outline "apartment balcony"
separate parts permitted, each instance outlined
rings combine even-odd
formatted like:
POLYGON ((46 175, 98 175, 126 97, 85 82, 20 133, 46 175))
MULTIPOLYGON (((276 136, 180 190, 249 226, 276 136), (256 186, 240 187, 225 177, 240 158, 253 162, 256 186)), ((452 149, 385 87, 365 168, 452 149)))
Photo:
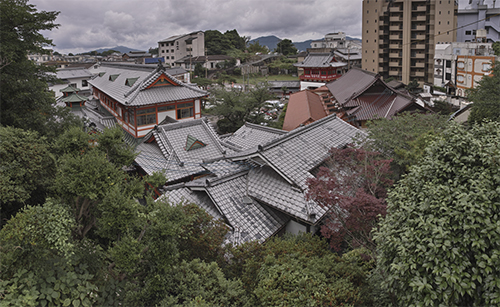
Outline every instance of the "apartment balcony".
POLYGON ((417 40, 422 41, 426 39, 426 35, 424 34, 418 34, 416 35, 412 35, 411 39, 413 40, 417 40))
POLYGON ((417 6, 412 8, 412 11, 421 12, 426 12, 427 7, 424 5, 420 5, 422 6, 417 6))
POLYGON ((402 31, 402 28, 399 26, 395 26, 393 25, 389 27, 389 30, 392 31, 402 31))
POLYGON ((412 58, 421 59, 425 59, 425 53, 416 53, 418 54, 414 54, 413 53, 412 58))
POLYGON ((425 72, 421 71, 412 71, 411 73, 410 71, 410 76, 413 77, 423 77, 425 76, 425 72))
POLYGON ((390 61, 389 63, 389 67, 401 67, 401 63, 398 61, 390 61))
POLYGON ((426 25, 414 25, 411 30, 414 31, 426 31, 426 25))
POLYGON ((399 52, 393 52, 389 53, 389 58, 400 58, 402 57, 399 52))
POLYGON ((403 21, 403 17, 401 16, 390 16, 390 22, 401 22, 403 21))
POLYGON ((398 70, 389 70, 389 76, 398 76, 400 75, 400 71, 398 70))
POLYGON ((391 40, 402 40, 402 35, 398 34, 396 35, 390 35, 389 38, 391 40))
POLYGON ((425 63, 421 62, 416 62, 418 63, 412 63, 412 65, 410 66, 417 68, 425 68, 425 63))
POLYGON ((424 15, 417 15, 419 16, 412 17, 412 19, 410 20, 415 21, 426 21, 426 16, 424 15))
POLYGON ((391 43, 390 45, 389 43, 389 48, 392 49, 401 49, 401 44, 397 44, 391 43))
POLYGON ((416 43, 418 44, 412 44, 411 47, 413 49, 424 50, 426 46, 427 45, 420 43, 416 43))

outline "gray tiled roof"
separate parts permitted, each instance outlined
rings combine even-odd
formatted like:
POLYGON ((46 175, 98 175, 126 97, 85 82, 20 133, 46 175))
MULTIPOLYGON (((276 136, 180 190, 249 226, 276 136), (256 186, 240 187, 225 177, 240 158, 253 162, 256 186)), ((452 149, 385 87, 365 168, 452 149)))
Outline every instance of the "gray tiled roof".
POLYGON ((76 69, 72 68, 70 69, 65 69, 57 70, 56 75, 57 79, 64 79, 83 78, 89 78, 93 76, 91 72, 89 70, 80 68, 76 69))
POLYGON ((153 105, 159 103, 172 102, 203 97, 209 94, 205 91, 197 87, 180 82, 171 75, 161 66, 157 66, 156 69, 146 70, 143 67, 134 69, 129 66, 125 66, 121 67, 116 65, 110 66, 103 65, 98 69, 105 74, 97 74, 89 83, 120 103, 124 105, 136 106, 153 105), (166 75, 170 79, 175 83, 173 85, 158 87, 146 88, 150 85, 162 74, 166 75), (126 80, 130 78, 138 78, 132 87, 126 85, 126 80), (109 80, 111 75, 118 75, 114 81, 109 80))
POLYGON ((324 160, 328 155, 328 151, 333 147, 338 148, 352 142, 353 138, 360 133, 360 130, 340 119, 333 114, 304 127, 298 128, 276 140, 263 146, 260 155, 294 184, 304 190, 307 189, 306 180, 313 176, 308 172, 324 160))
POLYGON ((359 95, 376 82, 380 78, 377 74, 365 71, 361 69, 357 68, 352 68, 340 78, 335 81, 331 82, 326 85, 329 90, 335 98, 341 105, 345 103, 357 95, 359 95))
POLYGON ((236 243, 241 243, 254 240, 263 241, 269 238, 281 229, 287 221, 282 216, 271 211, 246 195, 246 179, 247 170, 219 180, 204 178, 187 183, 186 186, 192 189, 204 190, 210 197, 222 213, 230 225, 234 230, 236 243))
POLYGON ((259 125, 250 123, 246 123, 241 127, 229 137, 224 138, 224 142, 233 145, 242 150, 253 148, 261 144, 271 141, 279 136, 287 133, 287 131, 282 130, 259 125))
POLYGON ((145 143, 149 140, 150 136, 145 137, 143 142, 138 145, 136 149, 138 155, 135 161, 146 173, 150 174, 154 171, 158 171, 163 170, 167 178, 171 182, 194 175, 206 172, 206 170, 203 166, 206 161, 219 159, 223 157, 227 149, 221 145, 219 138, 211 125, 207 124, 203 118, 193 120, 170 123, 157 126, 150 134, 154 136, 156 143, 145 143), (203 142, 206 146, 188 151, 184 150, 188 135, 192 136, 203 142))
POLYGON ((332 53, 309 53, 307 57, 301 62, 293 65, 299 67, 305 68, 338 67, 347 66, 347 63, 340 62, 336 62, 332 53))
POLYGON ((260 168, 255 168, 250 171, 248 175, 248 195, 274 208, 294 217, 313 224, 317 222, 327 211, 315 203, 306 200, 305 193, 301 190, 293 187, 271 168, 267 165, 260 168))
MULTIPOLYGON (((307 185, 306 180, 313 177, 311 171, 324 161, 331 147, 342 147, 350 142, 361 131, 333 115, 330 115, 311 124, 283 134, 279 133, 264 134, 259 145, 255 146, 258 138, 251 137, 244 150, 223 155, 219 152, 220 158, 198 162, 209 175, 186 183, 179 187, 170 187, 166 194, 173 200, 180 199, 181 196, 211 211, 214 217, 218 211, 233 229, 231 240, 236 244, 252 240, 264 241, 284 227, 289 220, 293 219, 309 225, 315 225, 324 217, 326 210, 313 201, 306 200, 307 185), (200 199, 205 192, 210 200, 200 199)), ((180 156, 190 154, 178 151, 184 144, 187 131, 196 132, 193 127, 200 127, 201 123, 196 124, 194 120, 191 125, 185 123, 182 127, 178 124, 164 125, 165 128, 172 127, 166 132, 156 131, 155 138, 159 145, 153 149, 154 144, 142 143, 137 149, 143 148, 143 152, 157 155, 162 154, 164 159, 158 166, 180 156), (176 125, 177 129, 172 129, 176 125)), ((257 134, 263 132, 250 124, 245 129, 257 134)), ((195 136, 205 143, 202 138, 195 136)), ((193 165, 197 162, 193 160, 193 165)))
POLYGON ((171 190, 166 192, 158 198, 161 199, 166 199, 172 204, 180 204, 191 203, 196 204, 203 209, 215 219, 223 219, 223 216, 216 207, 206 193, 198 191, 193 191, 184 187, 179 188, 171 190))

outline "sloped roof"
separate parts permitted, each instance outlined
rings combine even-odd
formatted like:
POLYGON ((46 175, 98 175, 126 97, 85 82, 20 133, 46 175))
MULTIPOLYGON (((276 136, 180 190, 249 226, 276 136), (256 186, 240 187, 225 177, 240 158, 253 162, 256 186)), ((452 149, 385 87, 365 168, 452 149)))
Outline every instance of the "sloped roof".
POLYGON ((199 33, 204 31, 195 31, 187 34, 185 34, 171 36, 158 42, 159 43, 169 42, 174 41, 183 37, 188 36, 199 33))
POLYGON ((324 160, 328 156, 328 152, 330 148, 334 147, 338 148, 350 143, 355 136, 363 132, 342 120, 332 114, 306 126, 295 129, 277 138, 259 146, 255 149, 226 155, 228 158, 234 161, 247 159, 257 157, 264 161, 269 165, 291 184, 304 190, 307 189, 306 180, 312 176, 309 171, 324 160))
POLYGON ((290 96, 286 113, 283 125, 283 130, 289 131, 298 127, 302 124, 307 124, 312 121, 315 121, 324 117, 327 116, 326 112, 321 101, 320 96, 309 90, 304 90, 291 94, 290 96))
POLYGON ((68 69, 60 69, 56 71, 56 77, 59 79, 63 79, 86 78, 91 78, 93 75, 89 70, 81 68, 70 68, 68 69))
POLYGON ((154 69, 133 68, 130 66, 121 66, 114 65, 110 66, 102 65, 99 70, 105 74, 100 74, 94 77, 89 83, 120 103, 124 105, 137 106, 153 105, 158 103, 173 102, 182 100, 195 99, 209 95, 206 91, 202 90, 197 87, 180 82, 167 72, 163 66, 159 65, 154 69), (150 87, 160 79, 165 80, 165 86, 150 87), (136 77, 136 80, 131 88, 126 81, 136 77))
POLYGON ((77 88, 70 85, 68 85, 68 86, 60 90, 60 92, 67 93, 73 93, 81 91, 81 90, 77 88))
POLYGON ((224 138, 223 142, 233 147, 235 151, 239 151, 246 150, 251 148, 255 148, 264 142, 267 142, 278 137, 286 133, 286 131, 282 130, 246 122, 246 123, 230 136, 224 138))
POLYGON ((153 129, 136 148, 138 155, 135 161, 146 173, 151 174, 156 171, 163 171, 169 181, 174 181, 197 174, 205 172, 203 165, 206 161, 222 158, 229 149, 223 146, 218 136, 212 126, 207 123, 204 119, 193 119, 195 120, 184 121, 160 125, 153 129), (204 143, 206 146, 193 150, 186 151, 186 141, 189 135, 204 143))
POLYGON ((63 102, 79 102, 86 101, 88 98, 84 96, 82 96, 76 93, 73 93, 69 95, 70 96, 60 98, 60 101, 63 102))
MULTIPOLYGON (((306 180, 313 177, 311 172, 327 158, 330 148, 334 147, 338 148, 350 143, 361 131, 333 115, 330 115, 311 124, 283 134, 274 133, 268 134, 264 133, 260 144, 256 146, 241 146, 242 150, 230 151, 218 159, 198 163, 206 172, 207 176, 176 186, 168 187, 164 197, 168 197, 172 201, 184 198, 208 209, 214 217, 224 219, 233 229, 230 241, 240 243, 251 240, 263 241, 278 232, 291 219, 314 226, 324 217, 326 210, 314 202, 306 200, 307 186, 306 180), (203 192, 208 198, 201 199, 203 192)), ((177 153, 171 142, 166 149, 158 145, 149 152, 156 150, 162 153, 165 162, 170 158, 164 154, 168 152, 177 153)), ((243 134, 256 132, 255 137, 262 131, 249 124, 241 131, 243 134)), ((140 146, 155 146, 155 144, 144 142, 140 146)), ((154 135, 159 144, 166 143, 154 135)), ((175 136, 185 142, 185 136, 175 136)), ((175 130, 171 128, 171 134, 177 134, 175 130)), ((175 146, 184 147, 181 142, 175 146)), ((258 143, 255 138, 251 143, 258 143)), ((204 148, 193 150, 193 153, 204 148)))
POLYGON ((305 59, 301 62, 293 65, 297 67, 307 68, 311 68, 332 67, 340 67, 347 66, 348 63, 338 62, 334 59, 334 55, 331 53, 309 53, 305 59))
POLYGON ((326 85, 337 101, 342 105, 354 97, 362 93, 379 79, 379 75, 361 69, 355 68, 351 68, 348 72, 335 81, 326 84, 326 85))
POLYGON ((379 118, 390 118, 396 114, 410 107, 422 110, 426 109, 409 96, 405 95, 391 87, 381 79, 379 75, 363 70, 357 68, 353 68, 337 80, 327 84, 328 89, 349 117, 361 121, 379 118))
POLYGON ((186 183, 186 186, 194 190, 202 190, 206 192, 215 205, 222 213, 230 226, 234 229, 235 236, 234 240, 238 243, 241 243, 254 240, 263 241, 275 234, 284 226, 288 218, 264 206, 246 195, 246 176, 249 171, 243 171, 226 176, 222 178, 203 178, 186 183))

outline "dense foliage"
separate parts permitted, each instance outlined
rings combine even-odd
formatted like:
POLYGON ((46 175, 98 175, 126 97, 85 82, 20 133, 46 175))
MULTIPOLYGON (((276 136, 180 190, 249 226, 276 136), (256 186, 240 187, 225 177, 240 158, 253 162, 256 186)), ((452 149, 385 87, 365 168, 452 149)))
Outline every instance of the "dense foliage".
POLYGON ((400 181, 389 195, 387 213, 375 237, 380 252, 379 269, 385 277, 384 282, 388 290, 396 295, 400 305, 409 306, 495 306, 500 304, 500 229, 497 222, 500 215, 500 175, 499 171, 500 151, 500 123, 492 122, 479 126, 474 126, 469 130, 461 126, 455 125, 449 128, 436 138, 426 151, 426 155, 419 164, 412 166, 409 173, 400 181))
POLYGON ((486 119, 496 121, 500 121, 500 62, 496 61, 493 65, 491 73, 480 80, 475 88, 468 90, 468 97, 473 103, 468 121, 472 123, 478 123, 486 119))
POLYGON ((263 244, 252 242, 230 249, 231 258, 224 270, 228 277, 240 277, 247 295, 247 302, 249 306, 341 306, 369 305, 371 301, 369 294, 371 290, 366 280, 369 273, 375 263, 361 251, 356 251, 340 257, 327 250, 327 242, 309 234, 303 234, 298 236, 287 235, 282 238, 274 238, 263 244))
POLYGON ((232 29, 234 30, 227 31, 223 34, 217 30, 209 30, 205 31, 205 39, 206 55, 225 55, 233 49, 244 50, 246 46, 246 42, 244 37, 240 37, 236 29, 232 29))
POLYGON ((238 89, 231 90, 229 91, 223 88, 216 88, 211 91, 212 96, 211 105, 213 106, 207 113, 220 116, 222 117, 217 123, 218 132, 222 134, 233 132, 242 126, 245 122, 256 123, 260 123, 265 122, 263 109, 262 108, 266 106, 266 101, 273 99, 266 86, 261 85, 254 88, 248 92, 244 92, 238 89))
POLYGON ((425 148, 434 135, 439 134, 448 124, 448 116, 438 114, 408 113, 404 113, 389 119, 382 118, 368 122, 367 136, 366 140, 363 138, 364 146, 372 151, 377 151, 389 158, 393 160, 394 171, 397 176, 406 172, 408 167, 418 162, 423 153, 425 148))
POLYGON ((279 42, 278 43, 276 49, 273 51, 285 56, 298 54, 297 53, 297 48, 295 47, 290 39, 284 39, 279 42))
POLYGON ((356 248, 361 246, 375 251, 375 246, 372 241, 371 231, 381 216, 385 216, 386 208, 385 200, 388 189, 392 184, 390 168, 390 160, 385 160, 379 153, 367 151, 363 148, 356 148, 351 145, 346 148, 340 149, 334 148, 330 150, 330 158, 325 163, 329 167, 321 167, 316 176, 308 180, 309 189, 307 195, 309 199, 313 200, 329 211, 328 216, 321 228, 321 233, 329 240, 331 247, 338 251, 347 247, 356 248))
POLYGON ((2 40, 0 47, 0 87, 2 91, 0 98, 0 123, 5 126, 11 126, 19 128, 35 130, 43 135, 54 137, 58 131, 62 131, 72 125, 77 124, 77 120, 69 112, 68 108, 56 107, 54 97, 48 90, 47 81, 53 78, 49 73, 54 71, 44 65, 39 66, 27 58, 29 53, 39 53, 43 54, 49 52, 43 48, 53 45, 51 41, 39 33, 43 30, 50 30, 58 26, 54 22, 59 12, 38 12, 33 5, 27 4, 27 0, 0 0, 0 36, 2 40))
MULTIPOLYGON (((43 203, 49 191, 48 191, 55 177, 55 157, 52 153, 46 138, 40 136, 37 132, 24 130, 16 128, 0 126, 0 193, 2 218, 7 219, 25 205, 32 205, 43 203)), ((4 221, 0 221, 0 225, 4 223, 4 221)))

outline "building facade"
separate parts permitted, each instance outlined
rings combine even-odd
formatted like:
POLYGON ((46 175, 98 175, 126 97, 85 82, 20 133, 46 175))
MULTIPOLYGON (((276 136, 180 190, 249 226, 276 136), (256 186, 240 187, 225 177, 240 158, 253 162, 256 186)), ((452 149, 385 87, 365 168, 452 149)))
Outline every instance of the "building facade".
POLYGON ((436 46, 435 61, 434 85, 442 87, 451 86, 455 89, 455 95, 464 97, 467 89, 473 88, 477 86, 477 82, 490 73, 492 64, 500 58, 494 54, 492 47, 492 43, 476 43, 454 42, 450 44, 440 44, 436 46))
POLYGON ((347 67, 347 63, 336 61, 333 51, 328 53, 309 53, 303 61, 293 65, 299 69, 299 78, 301 82, 301 90, 308 88, 317 88, 329 82, 337 79, 345 73, 347 67))
POLYGON ((436 44, 456 41, 456 33, 458 1, 450 0, 363 0, 362 39, 363 46, 362 55, 362 68, 368 71, 377 73, 386 78, 392 77, 406 84, 413 80, 423 83, 433 83, 434 75, 434 52, 436 44))
POLYGON ((207 92, 196 87, 181 82, 172 76, 162 65, 158 65, 156 69, 148 68, 137 65, 115 65, 104 63, 99 68, 99 73, 88 82, 91 86, 93 98, 97 100, 100 108, 115 117, 117 123, 129 134, 134 138, 142 138, 157 125, 169 117, 175 120, 188 120, 201 118, 201 99, 208 96, 207 92))
POLYGON ((187 56, 193 56, 191 57, 201 56, 205 56, 205 50, 204 31, 198 31, 187 34, 172 36, 168 38, 158 42, 158 56, 165 58, 165 63, 171 66, 171 67, 175 66, 175 62, 187 56))
POLYGON ((466 8, 458 10, 458 19, 457 42, 494 42, 500 40, 500 8, 495 7, 497 1, 494 0, 491 7, 484 3, 484 0, 472 0, 466 8), (484 41, 482 38, 478 40, 477 34, 482 30, 485 30, 484 41))

